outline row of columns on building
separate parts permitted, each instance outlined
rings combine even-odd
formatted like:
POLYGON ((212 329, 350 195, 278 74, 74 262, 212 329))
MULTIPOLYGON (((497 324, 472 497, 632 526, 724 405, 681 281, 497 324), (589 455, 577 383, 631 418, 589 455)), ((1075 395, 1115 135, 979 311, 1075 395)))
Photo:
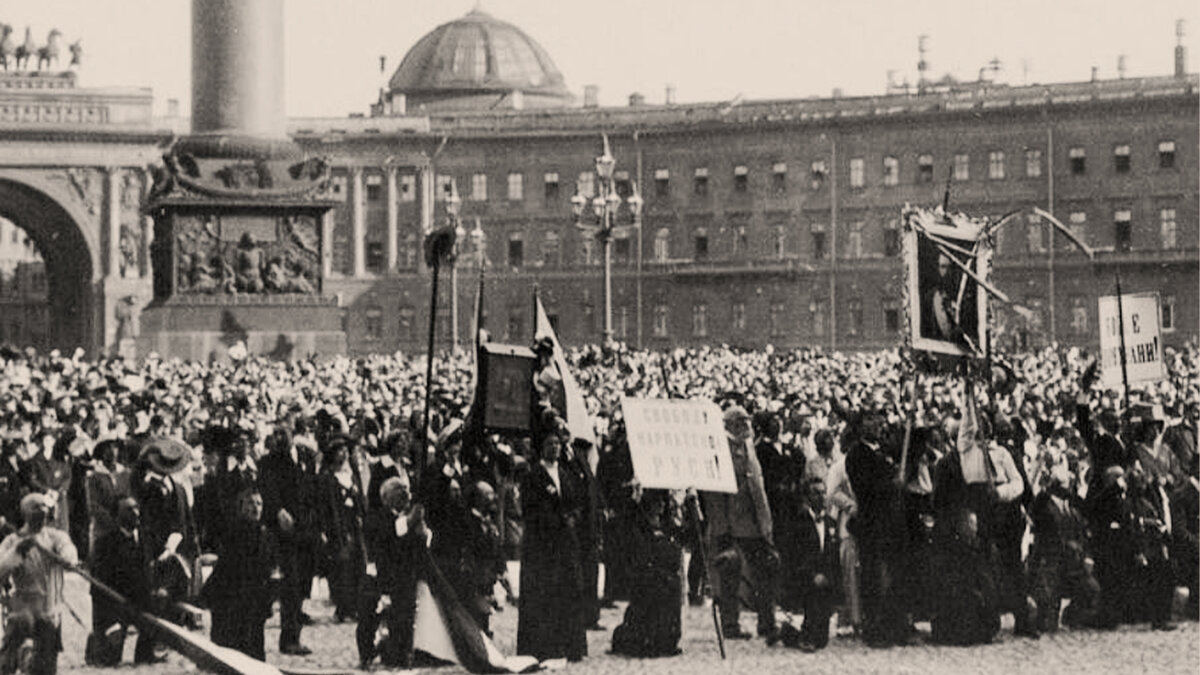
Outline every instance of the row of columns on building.
MULTIPOLYGON (((366 276, 366 196, 364 182, 365 167, 352 165, 349 169, 347 190, 351 216, 351 277, 361 278, 366 276)), ((386 164, 383 168, 386 206, 386 224, 385 269, 389 271, 396 269, 399 256, 398 238, 399 234, 399 190, 398 183, 399 167, 386 164)), ((417 168, 420 209, 420 232, 429 232, 434 226, 433 216, 435 196, 434 191, 433 169, 430 165, 417 168)), ((323 237, 324 247, 323 256, 324 274, 327 279, 332 273, 332 247, 336 215, 331 211, 325 215, 323 237)))

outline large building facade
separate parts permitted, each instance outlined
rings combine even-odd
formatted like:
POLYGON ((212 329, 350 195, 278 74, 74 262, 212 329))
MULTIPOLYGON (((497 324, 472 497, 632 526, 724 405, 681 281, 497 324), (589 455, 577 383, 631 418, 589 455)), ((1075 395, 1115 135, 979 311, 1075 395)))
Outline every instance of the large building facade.
MULTIPOLYGON (((431 274, 423 263, 422 240, 429 229, 449 223, 455 195, 463 245, 450 283, 442 282, 436 344, 468 343, 481 266, 486 328, 499 341, 528 342, 532 328, 531 293, 536 285, 564 343, 598 342, 604 325, 603 247, 575 224, 571 197, 597 191, 594 163, 606 135, 616 162, 613 186, 623 198, 636 192, 645 200, 639 227, 621 231, 612 243, 612 323, 616 339, 647 348, 713 343, 867 349, 899 345, 903 327, 900 213, 905 204, 933 206, 949 195, 950 208, 981 217, 1019 212, 1000 232, 994 279, 1019 308, 997 305, 994 320, 999 344, 1024 349, 1055 342, 1097 346, 1097 297, 1113 293, 1118 273, 1125 292, 1159 292, 1166 345, 1179 344, 1200 334, 1200 78, 1185 73, 1181 57, 1172 76, 1027 86, 943 81, 876 97, 654 104, 632 95, 628 107, 597 107, 593 90, 576 102, 544 50, 513 25, 477 12, 434 29, 411 49, 366 117, 289 120, 289 135, 310 155, 324 157, 332 165, 334 207, 324 218, 321 237, 324 289, 341 308, 350 353, 425 351, 431 274), (1032 212, 1034 206, 1049 211, 1098 253, 1092 261, 1032 212)), ((0 214, 27 230, 42 249, 51 296, 67 287, 76 313, 50 310, 52 342, 108 349, 137 330, 117 310, 151 298, 150 225, 140 208, 151 183, 146 172, 179 129, 150 117, 148 91, 76 92, 69 88, 0 94, 0 130, 0 166, 0 214), (21 104, 36 92, 43 105, 21 104)), ((616 218, 631 222, 623 203, 616 218)))
POLYGON ((987 82, 933 84, 916 93, 853 98, 649 105, 636 95, 622 108, 576 107, 522 105, 521 82, 542 80, 541 72, 510 74, 508 91, 495 83, 494 65, 514 62, 488 39, 488 17, 471 16, 438 28, 404 60, 438 64, 459 77, 402 78, 409 70, 402 64, 368 119, 293 121, 294 136, 307 148, 332 158, 341 202, 328 223, 331 281, 346 303, 349 349, 357 352, 423 349, 429 273, 421 268, 421 233, 448 221, 448 195, 457 194, 466 250, 459 258, 456 286, 441 298, 440 345, 468 334, 480 263, 485 266, 485 324, 495 338, 520 342, 530 338, 530 290, 537 285, 564 340, 573 344, 600 340, 603 323, 602 247, 574 225, 571 197, 596 191, 593 163, 606 134, 616 161, 615 188, 624 197, 636 190, 645 201, 640 227, 613 242, 613 327, 616 338, 645 348, 713 343, 864 349, 896 345, 903 336, 899 216, 903 206, 941 204, 948 188, 951 208, 984 217, 1019 212, 1000 232, 994 279, 1019 307, 996 306, 997 343, 1023 349, 1055 342, 1097 346, 1097 297, 1113 293, 1118 273, 1125 292, 1158 291, 1166 344, 1179 344, 1199 333, 1198 78, 1189 75, 1016 87, 987 82), (1050 212, 1097 252, 1094 262, 1032 211, 1035 206, 1050 212), (481 99, 469 78, 492 81, 491 96, 481 99), (420 92, 422 103, 414 108, 409 91, 420 92))

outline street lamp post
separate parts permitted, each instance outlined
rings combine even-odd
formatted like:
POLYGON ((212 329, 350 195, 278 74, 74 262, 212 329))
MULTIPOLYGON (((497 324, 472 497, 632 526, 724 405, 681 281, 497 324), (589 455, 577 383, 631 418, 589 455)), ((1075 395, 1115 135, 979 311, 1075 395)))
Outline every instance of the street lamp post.
POLYGON ((624 201, 617 192, 614 179, 615 159, 611 153, 607 136, 603 135, 603 154, 595 158, 596 190, 590 201, 594 222, 584 222, 583 218, 589 201, 577 183, 575 195, 571 199, 576 227, 594 237, 603 246, 604 264, 604 317, 603 344, 607 347, 613 343, 611 272, 612 242, 614 236, 627 233, 632 227, 616 224, 618 212, 622 201, 626 202, 634 229, 640 229, 643 201, 638 192, 635 184, 631 195, 624 201))
POLYGON ((459 249, 458 242, 462 241, 464 233, 461 223, 459 214, 462 199, 458 196, 457 190, 453 190, 446 200, 446 210, 450 226, 454 228, 456 234, 454 251, 448 259, 450 267, 450 280, 451 290, 450 305, 452 346, 456 351, 459 346, 458 286, 457 279, 457 260, 459 249))

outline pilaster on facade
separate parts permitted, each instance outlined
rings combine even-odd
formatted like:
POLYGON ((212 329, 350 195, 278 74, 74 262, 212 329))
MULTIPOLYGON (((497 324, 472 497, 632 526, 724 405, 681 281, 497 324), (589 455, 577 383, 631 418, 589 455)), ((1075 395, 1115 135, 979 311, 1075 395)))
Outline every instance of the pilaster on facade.
POLYGON ((119 278, 121 273, 120 264, 121 259, 120 242, 121 237, 122 179, 122 169, 118 167, 105 167, 105 204, 103 217, 105 274, 110 279, 119 278))
POLYGON ((357 278, 362 278, 366 276, 365 244, 366 235, 365 220, 365 201, 363 173, 362 167, 355 166, 350 168, 349 176, 350 180, 351 221, 352 225, 351 238, 352 262, 352 277, 357 278))
POLYGON ((333 242, 335 234, 336 218, 336 214, 333 210, 329 210, 322 216, 321 225, 321 255, 322 279, 329 279, 335 276, 333 269, 333 242))
POLYGON ((398 171, 396 167, 390 165, 385 168, 386 194, 386 270, 390 274, 396 270, 398 262, 398 206, 399 196, 397 178, 398 171))
MULTIPOLYGON (((154 222, 149 213, 145 213, 139 217, 141 233, 141 249, 139 253, 140 267, 140 278, 148 281, 152 278, 151 255, 154 232, 154 222)), ((153 185, 153 181, 149 170, 144 168, 140 172, 141 188, 141 198, 139 206, 147 204, 153 185)))

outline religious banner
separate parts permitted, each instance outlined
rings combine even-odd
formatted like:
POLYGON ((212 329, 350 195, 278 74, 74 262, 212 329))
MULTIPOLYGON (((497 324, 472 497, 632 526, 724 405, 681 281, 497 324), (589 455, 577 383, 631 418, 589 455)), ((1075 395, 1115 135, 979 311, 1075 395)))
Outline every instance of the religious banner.
POLYGON ((704 491, 730 493, 737 492, 737 484, 721 412, 715 403, 705 401, 622 398, 622 406, 635 478, 646 488, 681 489, 693 488, 704 491))
POLYGON ((1121 357, 1121 335, 1119 327, 1123 316, 1124 331, 1125 367, 1129 385, 1159 381, 1164 377, 1164 366, 1160 330, 1160 307, 1158 293, 1148 292, 1133 294, 1122 294, 1119 309, 1116 296, 1104 296, 1099 298, 1099 311, 1101 366, 1101 382, 1105 387, 1116 388, 1123 384, 1121 357))
POLYGON ((906 208, 903 215, 904 225, 903 251, 906 268, 905 303, 909 326, 908 338, 913 349, 957 356, 981 356, 985 349, 987 334, 987 290, 980 285, 987 284, 992 253, 990 238, 986 234, 987 221, 970 218, 962 214, 948 214, 924 209, 906 208))

